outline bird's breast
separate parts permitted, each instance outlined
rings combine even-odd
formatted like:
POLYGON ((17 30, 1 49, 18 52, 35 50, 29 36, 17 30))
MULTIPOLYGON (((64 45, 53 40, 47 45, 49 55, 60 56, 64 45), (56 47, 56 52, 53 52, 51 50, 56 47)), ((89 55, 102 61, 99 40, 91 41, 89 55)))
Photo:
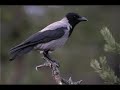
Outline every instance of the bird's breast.
POLYGON ((64 35, 60 38, 55 40, 50 41, 50 42, 38 44, 35 48, 41 50, 51 50, 52 51, 56 49, 56 48, 60 48, 61 47, 65 44, 68 39, 68 36, 69 34, 67 30, 64 35))
POLYGON ((39 43, 36 47, 38 48, 36 49, 44 50, 48 50, 52 51, 56 49, 57 48, 59 48, 63 46, 67 40, 67 39, 69 39, 64 37, 59 39, 53 40, 51 41, 46 43, 40 44, 39 43))

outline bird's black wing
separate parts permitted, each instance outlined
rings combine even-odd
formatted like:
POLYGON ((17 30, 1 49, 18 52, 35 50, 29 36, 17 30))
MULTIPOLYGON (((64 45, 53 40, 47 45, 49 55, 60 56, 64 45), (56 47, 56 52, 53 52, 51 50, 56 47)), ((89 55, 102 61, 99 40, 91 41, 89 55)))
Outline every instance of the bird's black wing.
POLYGON ((38 32, 34 34, 27 39, 25 41, 18 45, 12 48, 11 50, 13 50, 17 48, 22 47, 23 48, 24 47, 36 45, 40 43, 44 43, 54 40, 58 39, 64 35, 64 30, 68 28, 66 27, 60 27, 62 28, 58 28, 54 30, 47 30, 42 32, 38 32))
POLYGON ((32 36, 25 41, 25 42, 36 43, 44 43, 54 40, 58 39, 64 35, 64 29, 68 29, 64 27, 60 27, 62 28, 58 28, 54 30, 49 30, 37 33, 32 36))
POLYGON ((14 60, 16 57, 21 56, 29 52, 33 49, 35 45, 42 43, 51 42, 49 41, 55 40, 61 38, 64 34, 64 29, 68 29, 64 27, 60 27, 62 28, 58 28, 54 30, 47 30, 42 32, 38 32, 34 34, 27 39, 25 41, 18 45, 10 49, 10 53, 9 51, 10 57, 10 61, 14 60))

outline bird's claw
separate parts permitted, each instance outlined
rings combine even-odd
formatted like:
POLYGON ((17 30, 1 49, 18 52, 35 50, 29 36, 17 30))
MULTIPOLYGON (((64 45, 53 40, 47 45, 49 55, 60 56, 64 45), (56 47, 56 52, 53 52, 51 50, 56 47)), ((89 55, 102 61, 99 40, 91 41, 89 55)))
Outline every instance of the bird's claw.
POLYGON ((40 65, 36 66, 36 71, 38 71, 38 68, 45 67, 49 67, 53 69, 53 73, 56 69, 56 67, 59 68, 60 66, 60 65, 57 61, 53 60, 48 60, 47 58, 43 57, 42 57, 45 61, 46 59, 45 63, 44 63, 40 65))
POLYGON ((46 62, 40 65, 36 66, 36 71, 38 71, 38 68, 45 67, 50 67, 51 65, 47 60, 46 62))
POLYGON ((38 71, 38 66, 35 67, 36 71, 38 71))
POLYGON ((35 70, 36 69, 37 72, 39 67, 40 68, 44 66, 44 64, 36 66, 35 70))

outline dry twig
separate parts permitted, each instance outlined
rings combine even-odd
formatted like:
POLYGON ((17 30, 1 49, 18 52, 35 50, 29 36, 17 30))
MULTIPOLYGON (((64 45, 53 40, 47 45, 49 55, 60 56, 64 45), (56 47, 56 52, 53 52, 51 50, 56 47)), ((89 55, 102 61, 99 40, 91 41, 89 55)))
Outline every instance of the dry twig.
POLYGON ((45 67, 49 67, 52 71, 52 75, 54 79, 56 82, 57 83, 61 85, 65 84, 66 85, 77 85, 81 84, 82 80, 75 82, 73 82, 70 76, 69 80, 67 80, 63 78, 60 76, 60 72, 59 69, 60 65, 55 62, 53 62, 44 57, 43 58, 45 61, 43 64, 36 66, 36 70, 38 71, 38 68, 45 67))

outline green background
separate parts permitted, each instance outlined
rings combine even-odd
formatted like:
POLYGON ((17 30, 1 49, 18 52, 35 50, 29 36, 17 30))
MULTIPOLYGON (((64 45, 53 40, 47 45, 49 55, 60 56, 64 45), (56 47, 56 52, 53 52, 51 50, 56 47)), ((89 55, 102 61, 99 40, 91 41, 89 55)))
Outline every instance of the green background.
MULTIPOLYGON (((66 13, 71 12, 75 12, 82 16, 86 17, 88 20, 88 22, 84 22, 80 23, 75 27, 73 32, 70 38, 63 48, 58 49, 52 53, 52 56, 57 59, 57 60, 60 64, 60 66, 61 76, 67 79, 72 76, 73 81, 82 80, 83 80, 82 84, 104 84, 102 80, 96 72, 94 72, 93 68, 90 67, 90 61, 101 56, 107 55, 107 59, 112 69, 116 71, 116 73, 118 73, 116 64, 117 65, 120 61, 116 60, 120 60, 120 56, 110 53, 105 53, 103 48, 105 43, 105 42, 101 34, 100 35, 100 30, 105 26, 107 26, 117 42, 120 43, 120 6, 110 5, 106 6, 102 5, 81 5, 55 6, 51 6, 53 5, 47 6, 40 6, 42 5, 33 6, 29 5, 25 6, 9 6, 5 5, 7 6, 0 6, 0 30, 1 42, 0 46, 1 48, 0 53, 1 57, 0 61, 1 74, 1 78, 0 83, 3 84, 56 84, 52 77, 50 69, 41 69, 38 73, 35 69, 36 66, 43 63, 44 61, 41 57, 43 56, 38 53, 40 52, 33 51, 27 54, 23 57, 18 59, 11 62, 9 61, 9 57, 8 55, 9 49, 25 40, 28 37, 34 33, 42 29, 51 23, 52 23, 61 19, 65 16, 66 13)), ((119 74, 118 77, 120 76, 119 74)))

